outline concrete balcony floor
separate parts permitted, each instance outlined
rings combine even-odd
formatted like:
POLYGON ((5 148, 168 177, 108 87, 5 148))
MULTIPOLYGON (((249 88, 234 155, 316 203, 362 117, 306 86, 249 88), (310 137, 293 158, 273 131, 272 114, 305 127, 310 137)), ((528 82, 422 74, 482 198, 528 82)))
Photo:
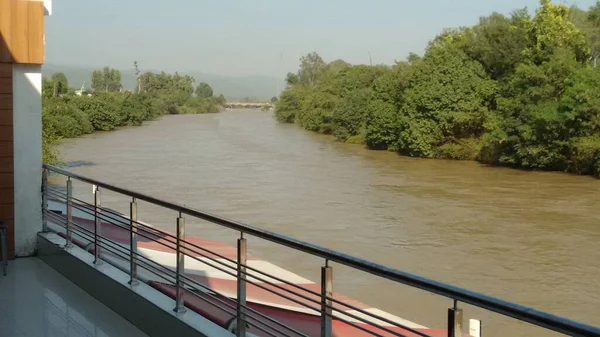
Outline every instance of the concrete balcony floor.
POLYGON ((0 273, 0 329, 2 337, 91 336, 97 337, 114 336, 142 337, 146 335, 130 323, 98 301, 36 257, 18 259, 9 262, 8 276, 4 276, 0 273))

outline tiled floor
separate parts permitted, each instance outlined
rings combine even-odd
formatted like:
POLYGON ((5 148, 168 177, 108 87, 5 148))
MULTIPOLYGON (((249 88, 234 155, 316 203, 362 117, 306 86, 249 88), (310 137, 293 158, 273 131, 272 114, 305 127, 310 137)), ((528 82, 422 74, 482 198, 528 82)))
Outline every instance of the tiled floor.
POLYGON ((7 337, 93 336, 95 337, 114 336, 141 337, 146 335, 126 320, 96 300, 37 258, 22 258, 9 262, 8 276, 2 276, 0 271, 0 336, 7 337))

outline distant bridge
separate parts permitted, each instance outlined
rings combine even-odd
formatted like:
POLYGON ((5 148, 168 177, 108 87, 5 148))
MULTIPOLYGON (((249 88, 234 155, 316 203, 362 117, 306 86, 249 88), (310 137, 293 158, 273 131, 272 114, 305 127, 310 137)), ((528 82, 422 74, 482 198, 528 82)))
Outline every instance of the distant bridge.
POLYGON ((240 102, 227 102, 225 105, 226 108, 239 109, 257 109, 270 108, 273 106, 269 103, 260 103, 240 102))

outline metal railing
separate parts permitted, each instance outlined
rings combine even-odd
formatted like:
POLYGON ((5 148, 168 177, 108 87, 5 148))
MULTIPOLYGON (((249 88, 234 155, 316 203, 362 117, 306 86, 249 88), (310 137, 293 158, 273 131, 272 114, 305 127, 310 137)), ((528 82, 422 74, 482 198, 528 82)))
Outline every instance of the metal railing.
POLYGON ((374 275, 451 299, 454 305, 448 309, 448 337, 462 336, 462 310, 458 307, 461 302, 570 336, 600 337, 600 329, 595 327, 472 291, 391 268, 250 225, 115 186, 49 165, 44 165, 43 187, 44 230, 51 230, 49 223, 62 225, 67 249, 76 240, 87 248, 93 248, 96 264, 112 257, 128 261, 126 270, 130 275, 130 284, 135 285, 138 281, 138 267, 154 275, 175 288, 175 312, 185 312, 184 297, 195 296, 205 303, 230 315, 230 326, 237 336, 246 336, 246 331, 271 336, 309 336, 299 328, 289 326, 254 308, 246 302, 246 290, 248 284, 272 293, 288 301, 295 303, 320 316, 320 336, 332 337, 332 320, 339 321, 374 336, 404 336, 409 335, 430 336, 424 332, 379 316, 333 297, 332 268, 328 262, 334 262, 374 275), (314 291, 247 265, 247 242, 245 236, 251 236, 265 240, 324 259, 321 269, 321 292, 314 291), (201 219, 239 232, 237 243, 237 259, 232 259, 185 240, 185 215, 201 219), (198 261, 237 279, 237 296, 233 299, 218 293, 184 273, 184 257, 198 261), (174 219, 175 235, 138 222, 137 199, 174 211, 179 215, 174 219), (176 268, 172 270, 139 253, 137 247, 138 237, 154 241, 176 253, 176 268), (101 189, 107 190, 131 197, 129 217, 101 206, 101 189), (73 196, 72 179, 94 185, 94 204, 88 203, 73 196), (101 234, 102 223, 108 223, 130 233, 128 245, 120 244, 101 234), (94 217, 94 225, 92 230, 73 221, 73 208, 94 217), (65 176, 67 180, 66 191, 49 186, 47 181, 48 171, 65 176), (66 214, 62 215, 48 210, 48 198, 66 203, 66 214))

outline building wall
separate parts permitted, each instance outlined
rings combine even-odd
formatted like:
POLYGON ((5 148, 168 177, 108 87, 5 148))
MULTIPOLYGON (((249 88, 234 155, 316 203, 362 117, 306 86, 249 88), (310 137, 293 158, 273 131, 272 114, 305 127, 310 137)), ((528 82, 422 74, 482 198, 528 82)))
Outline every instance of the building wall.
POLYGON ((3 221, 8 227, 7 239, 8 253, 11 259, 14 255, 14 182, 13 177, 14 167, 13 152, 14 154, 13 133, 13 98, 12 71, 13 65, 9 63, 0 63, 0 221, 3 221))
POLYGON ((13 125, 14 135, 13 139, 14 159, 14 204, 15 256, 31 256, 35 251, 37 239, 36 235, 42 228, 41 190, 42 160, 42 135, 41 96, 42 82, 41 65, 29 64, 13 64, 13 125))
POLYGON ((41 81, 41 65, 44 60, 44 14, 50 12, 50 3, 45 3, 40 0, 33 1, 23 0, 0 0, 0 220, 7 224, 8 230, 7 244, 10 258, 34 254, 36 240, 35 233, 41 229, 41 81))

